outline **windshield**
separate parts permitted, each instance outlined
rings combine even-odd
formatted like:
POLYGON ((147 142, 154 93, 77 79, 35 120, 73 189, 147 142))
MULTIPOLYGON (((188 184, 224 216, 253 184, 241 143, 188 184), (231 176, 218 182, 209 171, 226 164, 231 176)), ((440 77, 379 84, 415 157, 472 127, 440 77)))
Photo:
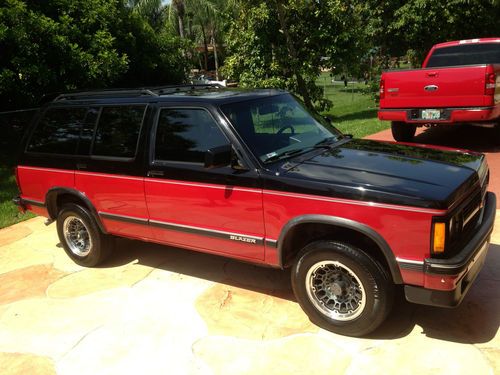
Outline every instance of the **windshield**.
POLYGON ((296 99, 290 94, 272 96, 260 99, 223 105, 222 110, 247 145, 262 162, 266 163, 300 154, 313 149, 334 143, 343 138, 342 134, 321 117, 311 113, 296 99))
POLYGON ((427 64, 427 68, 453 66, 471 65, 492 64, 500 64, 500 43, 482 43, 480 44, 464 44, 456 46, 446 47, 436 49, 431 56, 427 64))

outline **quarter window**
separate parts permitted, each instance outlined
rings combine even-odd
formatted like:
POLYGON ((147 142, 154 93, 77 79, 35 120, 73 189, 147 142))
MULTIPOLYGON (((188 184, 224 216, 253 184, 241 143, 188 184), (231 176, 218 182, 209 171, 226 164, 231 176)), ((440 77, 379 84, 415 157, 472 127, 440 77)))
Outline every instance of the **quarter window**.
POLYGON ((56 108, 48 109, 44 114, 34 132, 29 143, 27 150, 31 152, 71 155, 75 153, 79 137, 82 124, 84 120, 87 108, 81 107, 76 108, 56 108))
POLYGON ((98 156, 129 158, 133 158, 136 154, 139 136, 145 110, 145 106, 115 106, 111 107, 103 107, 101 113, 95 136, 92 154, 98 156))
POLYGON ((204 156, 206 151, 211 148, 223 145, 228 143, 227 139, 218 127, 211 115, 205 109, 162 109, 159 118, 155 146, 155 160, 174 161, 200 163, 204 163, 204 156))

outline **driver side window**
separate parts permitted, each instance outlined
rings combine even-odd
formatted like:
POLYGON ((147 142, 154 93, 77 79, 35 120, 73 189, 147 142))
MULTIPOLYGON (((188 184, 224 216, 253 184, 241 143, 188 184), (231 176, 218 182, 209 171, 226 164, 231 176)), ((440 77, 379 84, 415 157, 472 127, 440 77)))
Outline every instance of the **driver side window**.
POLYGON ((206 151, 211 148, 223 145, 228 143, 227 139, 219 128, 210 114, 205 109, 189 108, 184 109, 172 108, 166 108, 161 110, 156 133, 154 159, 157 161, 171 161, 180 162, 203 163, 206 151))

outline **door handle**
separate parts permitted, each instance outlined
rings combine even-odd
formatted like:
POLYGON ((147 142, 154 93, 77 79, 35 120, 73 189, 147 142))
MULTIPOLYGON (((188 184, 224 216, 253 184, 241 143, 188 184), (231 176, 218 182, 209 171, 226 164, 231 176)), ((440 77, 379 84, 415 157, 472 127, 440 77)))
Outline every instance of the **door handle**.
POLYGON ((152 171, 148 171, 147 176, 150 177, 160 177, 164 176, 164 172, 163 171, 151 170, 152 171))
POLYGON ((77 169, 80 170, 86 170, 87 168, 87 164, 85 163, 77 163, 76 166, 77 169))

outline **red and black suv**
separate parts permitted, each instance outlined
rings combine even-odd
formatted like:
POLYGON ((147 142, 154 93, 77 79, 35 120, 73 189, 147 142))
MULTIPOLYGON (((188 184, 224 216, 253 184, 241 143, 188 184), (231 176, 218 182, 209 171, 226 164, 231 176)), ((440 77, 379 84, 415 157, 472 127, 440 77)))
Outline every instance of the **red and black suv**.
POLYGON ((403 285, 406 297, 411 302, 441 306, 455 306, 461 301, 484 263, 495 218, 496 200, 494 193, 487 193, 489 171, 483 154, 353 139, 340 133, 329 122, 309 111, 292 94, 277 90, 232 90, 210 87, 181 87, 73 93, 59 96, 42 108, 24 138, 16 172, 21 195, 14 200, 21 208, 48 217, 47 224, 56 220, 59 237, 67 254, 79 265, 94 266, 105 260, 112 250, 112 236, 121 236, 222 255, 263 265, 281 268, 292 267, 292 286, 298 301, 311 320, 319 326, 343 334, 357 336, 366 334, 380 325, 390 310, 396 285, 403 285))

